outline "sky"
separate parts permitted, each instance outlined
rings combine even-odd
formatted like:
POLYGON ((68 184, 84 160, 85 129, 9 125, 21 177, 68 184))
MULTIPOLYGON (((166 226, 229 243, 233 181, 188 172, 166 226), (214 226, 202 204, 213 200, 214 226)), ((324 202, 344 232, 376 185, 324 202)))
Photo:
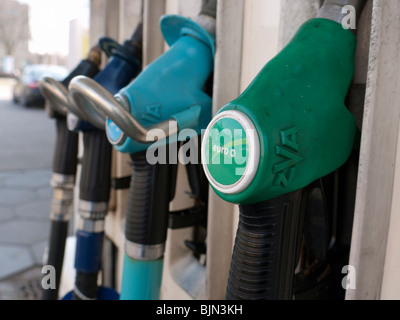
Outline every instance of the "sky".
POLYGON ((88 26, 89 16, 89 0, 17 0, 18 2, 30 5, 30 16, 31 38, 29 45, 29 51, 42 54, 47 53, 57 53, 64 55, 68 55, 69 37, 69 22, 74 19, 81 18, 88 26))

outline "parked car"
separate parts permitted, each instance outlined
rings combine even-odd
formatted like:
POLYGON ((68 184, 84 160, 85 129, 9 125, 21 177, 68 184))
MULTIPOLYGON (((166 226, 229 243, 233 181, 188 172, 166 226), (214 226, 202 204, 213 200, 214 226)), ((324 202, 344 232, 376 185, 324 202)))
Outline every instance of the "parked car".
POLYGON ((63 80, 68 74, 67 68, 61 66, 55 65, 51 65, 37 64, 35 65, 30 65, 25 68, 21 76, 14 87, 13 94, 13 101, 24 106, 44 106, 44 98, 40 92, 38 82, 41 78, 46 77, 51 77, 59 81, 63 80))

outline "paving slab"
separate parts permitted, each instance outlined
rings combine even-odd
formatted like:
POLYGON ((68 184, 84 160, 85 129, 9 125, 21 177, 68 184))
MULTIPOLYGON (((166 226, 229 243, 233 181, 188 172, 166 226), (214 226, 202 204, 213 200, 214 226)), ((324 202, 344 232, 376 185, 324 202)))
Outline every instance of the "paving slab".
POLYGON ((18 273, 33 266, 34 264, 34 260, 31 253, 29 248, 27 246, 15 245, 0 245, 0 280, 10 276, 18 273))
POLYGON ((15 172, 4 171, 0 171, 0 187, 4 186, 5 185, 5 181, 10 178, 14 176, 15 176, 15 172))
POLYGON ((15 217, 15 213, 12 208, 5 205, 0 205, 0 223, 1 223, 8 220, 12 219, 15 217))
POLYGON ((0 279, 0 300, 41 300, 41 281, 43 276, 41 273, 41 266, 36 266, 8 278, 8 279, 1 281, 0 279))
POLYGON ((8 178, 15 176, 16 173, 19 173, 19 171, 0 171, 0 181, 2 181, 8 178))
POLYGON ((35 264, 39 265, 43 265, 44 260, 44 256, 46 249, 48 245, 48 239, 41 241, 31 246, 33 256, 35 264))
POLYGON ((43 108, 26 108, 20 105, 16 105, 9 100, 4 100, 0 99, 0 125, 2 132, 6 132, 7 136, 0 140, 0 167, 0 171, 9 171, 51 168, 55 141, 55 124, 53 120, 49 119, 43 108))
POLYGON ((50 172, 38 172, 32 171, 34 172, 22 172, 9 177, 4 180, 4 185, 7 186, 25 188, 31 188, 44 187, 49 185, 50 178, 51 176, 50 172))
POLYGON ((24 220, 17 219, 0 224, 0 244, 27 244, 31 245, 44 240, 48 238, 50 230, 50 220, 43 221, 29 220, 24 220))
POLYGON ((46 186, 48 187, 42 187, 37 190, 36 189, 37 198, 40 199, 47 199, 51 204, 51 200, 53 196, 53 188, 50 186, 46 186))
POLYGON ((11 205, 19 203, 22 203, 31 201, 35 199, 35 194, 34 190, 22 190, 19 188, 14 188, 6 187, 2 186, 4 187, 0 187, 0 205, 2 204, 11 205))
POLYGON ((31 218, 45 220, 49 220, 50 213, 51 203, 48 198, 43 200, 34 200, 26 203, 20 204, 15 205, 15 212, 18 217, 23 218, 23 217, 27 218, 31 218))

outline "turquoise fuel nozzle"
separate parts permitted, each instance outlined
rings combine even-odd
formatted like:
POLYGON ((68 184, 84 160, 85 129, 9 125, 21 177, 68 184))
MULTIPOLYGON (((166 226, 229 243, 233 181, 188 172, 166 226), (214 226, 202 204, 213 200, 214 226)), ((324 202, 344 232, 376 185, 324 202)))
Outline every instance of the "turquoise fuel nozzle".
MULTIPOLYGON (((160 27, 166 42, 170 45, 170 49, 144 69, 133 82, 118 92, 115 97, 88 78, 80 77, 73 79, 69 91, 80 90, 85 92, 86 99, 90 100, 90 106, 100 114, 105 114, 108 118, 106 122, 106 131, 108 139, 118 151, 131 154, 146 150, 154 141, 148 134, 151 129, 162 129, 169 142, 179 140, 178 132, 183 129, 193 129, 192 133, 199 135, 209 122, 211 118, 211 97, 204 92, 203 88, 213 69, 214 60, 214 37, 195 21, 181 16, 173 15, 166 15, 161 18, 160 27)), ((191 137, 186 135, 180 139, 184 140, 191 137)))
MULTIPOLYGON (((191 128, 198 134, 206 127, 211 118, 211 109, 212 99, 202 90, 213 69, 214 45, 214 38, 202 27, 190 19, 175 15, 169 15, 162 17, 160 24, 162 33, 167 43, 172 47, 149 66, 140 74, 134 82, 120 91, 117 98, 136 120, 145 128, 153 126, 157 128, 160 122, 171 120, 176 123, 177 130, 191 128)), ((118 151, 132 153, 146 150, 153 141, 144 144, 145 134, 141 137, 131 130, 121 131, 118 127, 125 125, 109 116, 106 126, 107 137, 118 151)), ((166 133, 174 134, 169 128, 166 133)), ((186 140, 187 136, 181 139, 186 140)))
POLYGON ((344 102, 353 74, 353 65, 356 37, 348 30, 344 30, 339 23, 329 20, 317 18, 308 21, 302 26, 289 44, 272 60, 265 66, 242 95, 222 108, 207 127, 202 144, 202 160, 204 169, 211 185, 217 194, 226 201, 243 204, 255 203, 273 198, 301 188, 340 167, 346 160, 351 152, 356 129, 354 116, 346 109, 344 102))

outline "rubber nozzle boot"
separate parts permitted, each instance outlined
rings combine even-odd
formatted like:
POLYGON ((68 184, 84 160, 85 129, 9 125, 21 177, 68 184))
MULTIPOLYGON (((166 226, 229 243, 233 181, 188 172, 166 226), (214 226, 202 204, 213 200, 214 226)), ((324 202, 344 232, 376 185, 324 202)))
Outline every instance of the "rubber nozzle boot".
MULTIPOLYGON (((213 69, 214 59, 214 38, 197 23, 184 17, 173 15, 162 16, 160 24, 163 35, 167 43, 171 46, 170 49, 149 65, 127 86, 121 90, 116 96, 122 102, 124 107, 137 122, 144 127, 155 126, 159 123, 170 119, 176 121, 180 130, 190 127, 193 136, 201 133, 201 129, 205 129, 211 118, 211 110, 212 102, 211 97, 202 90, 213 69)), ((112 117, 107 120, 106 129, 108 139, 118 151, 126 153, 136 153, 147 149, 152 144, 133 140, 117 126, 112 117)), ((167 140, 162 140, 171 142, 173 138, 171 137, 167 140)), ((181 139, 186 141, 187 135, 181 139)), ((175 141, 180 137, 174 137, 175 141)))
POLYGON ((292 40, 276 57, 266 64, 246 90, 237 98, 223 107, 207 127, 202 144, 202 163, 207 177, 215 192, 225 201, 242 204, 258 203, 299 189, 339 168, 348 158, 352 149, 356 130, 355 120, 344 104, 345 99, 353 74, 353 67, 356 38, 349 30, 344 30, 338 22, 318 18, 307 21, 298 31, 292 40))

